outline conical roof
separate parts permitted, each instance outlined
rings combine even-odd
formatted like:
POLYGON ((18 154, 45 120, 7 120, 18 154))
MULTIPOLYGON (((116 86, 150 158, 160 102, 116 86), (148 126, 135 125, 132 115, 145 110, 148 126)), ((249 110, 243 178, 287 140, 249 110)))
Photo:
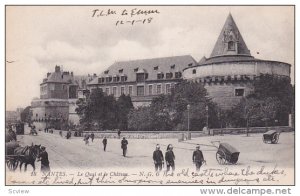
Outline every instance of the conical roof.
POLYGON ((210 57, 222 56, 227 55, 244 55, 251 56, 250 52, 245 43, 231 14, 229 12, 229 14, 224 25, 215 45, 210 57), (236 44, 235 53, 233 54, 232 50, 228 50, 228 43, 232 41, 236 44))

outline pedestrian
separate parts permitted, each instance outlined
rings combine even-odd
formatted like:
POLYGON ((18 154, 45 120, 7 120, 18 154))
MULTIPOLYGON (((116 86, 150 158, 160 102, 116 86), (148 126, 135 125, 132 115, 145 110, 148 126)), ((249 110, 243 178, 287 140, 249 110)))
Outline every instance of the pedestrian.
POLYGON ((93 143, 93 141, 95 136, 94 133, 91 133, 91 139, 93 143))
POLYGON ((90 136, 87 132, 84 137, 85 145, 88 145, 89 143, 89 138, 90 136))
POLYGON ((119 129, 117 133, 118 135, 119 140, 120 139, 121 131, 119 129))
POLYGON ((193 153, 192 159, 194 164, 196 165, 196 171, 200 171, 200 169, 202 165, 203 162, 205 162, 202 151, 200 149, 200 145, 198 145, 197 144, 196 149, 193 153))
POLYGON ((172 171, 176 170, 175 169, 175 156, 173 151, 173 147, 172 144, 169 144, 167 148, 167 152, 165 154, 165 159, 167 167, 167 173, 170 169, 170 167, 172 167, 172 171))
POLYGON ((121 142, 121 147, 123 150, 123 156, 125 157, 127 152, 127 148, 128 142, 125 138, 124 136, 123 139, 121 142))
POLYGON ((61 131, 60 129, 59 134, 62 138, 63 137, 62 133, 62 129, 61 131))
POLYGON ((41 151, 39 155, 38 156, 38 161, 41 161, 41 172, 49 172, 50 170, 48 155, 47 150, 46 152, 46 147, 42 146, 41 149, 41 151))
POLYGON ((102 142, 103 143, 103 147, 104 151, 106 151, 107 139, 105 136, 102 142))
POLYGON ((156 146, 156 149, 153 153, 153 159, 155 167, 155 171, 158 172, 156 171, 160 171, 162 170, 162 166, 164 163, 164 159, 162 151, 161 152, 160 147, 158 143, 156 146))

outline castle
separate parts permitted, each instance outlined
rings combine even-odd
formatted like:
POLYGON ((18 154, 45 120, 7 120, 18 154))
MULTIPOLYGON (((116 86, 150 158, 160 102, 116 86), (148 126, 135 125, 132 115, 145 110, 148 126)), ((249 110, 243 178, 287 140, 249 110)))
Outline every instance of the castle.
POLYGON ((291 65, 283 62, 268 60, 260 60, 252 56, 231 14, 229 14, 209 58, 204 57, 197 63, 193 57, 189 55, 137 60, 116 62, 98 76, 94 75, 80 81, 76 80, 72 72, 62 72, 57 65, 54 73, 48 73, 47 77, 41 84, 41 98, 37 100, 32 100, 33 120, 38 121, 58 120, 79 122, 78 117, 75 112, 76 105, 74 101, 85 94, 82 92, 89 92, 95 88, 99 88, 108 95, 111 94, 117 98, 123 94, 130 95, 134 106, 136 107, 149 105, 154 97, 164 94, 171 93, 171 89, 180 81, 185 80, 203 83, 208 92, 209 97, 223 109, 229 109, 239 102, 241 98, 246 96, 253 91, 253 81, 262 74, 269 74, 281 77, 290 77, 290 73, 291 65))

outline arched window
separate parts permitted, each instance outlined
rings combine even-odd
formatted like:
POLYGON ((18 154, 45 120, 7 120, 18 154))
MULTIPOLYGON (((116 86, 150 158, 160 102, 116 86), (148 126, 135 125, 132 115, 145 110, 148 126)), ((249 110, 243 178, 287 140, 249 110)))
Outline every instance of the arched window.
POLYGON ((228 50, 235 50, 235 43, 233 41, 229 41, 228 44, 228 50))

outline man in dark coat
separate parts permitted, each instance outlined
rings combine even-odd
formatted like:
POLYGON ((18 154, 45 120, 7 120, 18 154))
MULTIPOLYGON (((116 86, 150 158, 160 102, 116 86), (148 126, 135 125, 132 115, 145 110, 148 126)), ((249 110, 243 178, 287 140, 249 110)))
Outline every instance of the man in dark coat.
POLYGON ((95 137, 94 133, 91 133, 91 137, 92 143, 95 137))
POLYGON ((104 149, 104 151, 106 151, 107 139, 108 138, 104 137, 103 141, 102 141, 104 149))
POLYGON ((118 135, 119 140, 120 139, 121 131, 119 129, 117 133, 118 135))
POLYGON ((158 143, 156 146, 156 149, 153 153, 153 158, 155 166, 155 171, 159 171, 157 170, 161 171, 162 170, 162 166, 164 163, 164 159, 162 151, 161 152, 160 147, 158 143))
POLYGON ((124 136, 123 139, 121 142, 121 147, 123 150, 123 155, 125 158, 126 155, 128 142, 125 138, 124 136))
POLYGON ((172 167, 172 171, 176 170, 175 169, 175 156, 173 151, 173 147, 170 143, 167 148, 167 152, 165 154, 165 159, 167 167, 167 173, 170 169, 170 167, 172 167))
POLYGON ((200 149, 200 145, 198 145, 197 144, 196 149, 193 153, 192 159, 194 164, 196 165, 196 171, 199 171, 201 166, 202 166, 202 164, 204 161, 204 159, 202 151, 200 149))
POLYGON ((41 148, 41 151, 38 157, 38 161, 41 161, 41 172, 49 172, 50 170, 49 162, 48 158, 48 154, 45 149, 46 149, 43 145, 41 148))

